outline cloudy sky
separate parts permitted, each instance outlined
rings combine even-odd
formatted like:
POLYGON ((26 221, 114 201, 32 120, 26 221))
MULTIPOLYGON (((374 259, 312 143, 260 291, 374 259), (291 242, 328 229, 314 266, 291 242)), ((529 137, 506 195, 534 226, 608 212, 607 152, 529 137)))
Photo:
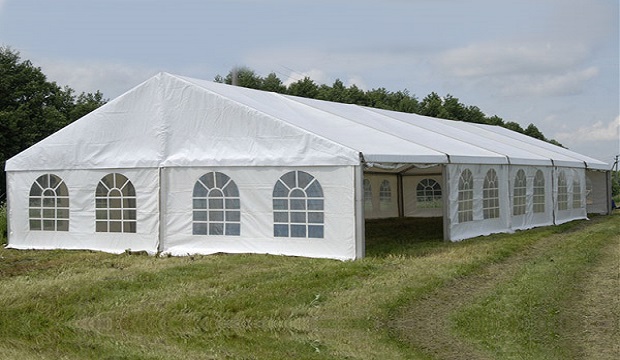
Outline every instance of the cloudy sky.
POLYGON ((235 66, 248 66, 263 76, 273 71, 287 84, 307 76, 319 83, 332 84, 335 79, 367 89, 383 87, 392 91, 407 89, 421 99, 432 91, 457 97, 465 104, 478 106, 488 115, 496 115, 525 127, 532 122, 548 137, 554 138, 573 150, 610 163, 620 150, 619 59, 619 0, 215 0, 0 0, 0 46, 8 46, 41 68, 50 80, 82 92, 102 91, 106 98, 114 98, 161 71, 210 80, 219 74, 224 76, 235 66))

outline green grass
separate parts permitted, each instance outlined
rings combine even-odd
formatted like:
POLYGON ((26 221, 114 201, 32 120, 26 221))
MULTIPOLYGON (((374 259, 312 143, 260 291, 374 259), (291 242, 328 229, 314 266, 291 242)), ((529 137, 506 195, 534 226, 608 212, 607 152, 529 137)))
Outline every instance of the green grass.
POLYGON ((224 255, 159 258, 140 255, 116 255, 83 251, 21 251, 0 249, 0 359, 465 359, 544 358, 548 359, 613 358, 618 352, 618 278, 620 219, 617 215, 521 232, 484 237, 456 243, 441 242, 441 221, 437 219, 368 221, 367 228, 367 258, 353 262, 260 255, 224 255))

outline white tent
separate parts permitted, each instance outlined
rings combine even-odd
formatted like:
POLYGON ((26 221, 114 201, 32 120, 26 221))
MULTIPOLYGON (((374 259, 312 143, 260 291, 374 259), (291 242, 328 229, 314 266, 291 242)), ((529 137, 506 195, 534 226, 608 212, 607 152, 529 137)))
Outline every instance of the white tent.
POLYGON ((174 255, 251 252, 345 259, 364 257, 364 219, 400 216, 444 216, 444 238, 453 241, 496 232, 504 232, 586 218, 586 202, 595 212, 609 213, 609 166, 599 161, 499 127, 436 119, 415 115, 270 93, 161 73, 7 161, 9 247, 20 249, 92 249, 119 253, 127 250, 170 253, 174 255))

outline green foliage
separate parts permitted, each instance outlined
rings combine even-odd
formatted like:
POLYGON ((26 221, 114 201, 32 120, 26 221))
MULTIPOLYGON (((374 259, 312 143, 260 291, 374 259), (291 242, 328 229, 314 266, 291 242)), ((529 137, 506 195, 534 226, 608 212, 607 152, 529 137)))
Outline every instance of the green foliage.
POLYGON ((5 245, 7 242, 7 210, 6 203, 0 203, 0 246, 5 245))
POLYGON ((427 116, 483 124, 501 126, 520 133, 551 143, 558 146, 562 146, 559 142, 547 139, 535 125, 531 123, 525 130, 517 122, 506 122, 497 115, 488 116, 477 106, 466 105, 460 102, 458 98, 448 94, 444 98, 433 91, 420 101, 407 90, 393 92, 384 88, 380 88, 363 91, 354 84, 348 87, 338 78, 331 86, 325 84, 319 85, 308 77, 292 83, 287 88, 274 72, 263 78, 254 71, 246 67, 239 67, 232 69, 226 77, 217 75, 213 81, 222 83, 233 84, 233 78, 238 86, 328 101, 352 104, 402 112, 414 113, 427 116))
POLYGON ((66 86, 62 88, 55 83, 48 81, 40 68, 36 67, 28 60, 21 60, 19 53, 14 51, 7 47, 0 47, 0 200, 3 196, 5 191, 5 183, 4 162, 11 157, 60 129, 75 120, 102 105, 106 102, 100 92, 93 94, 82 93, 76 97, 73 90, 66 86))

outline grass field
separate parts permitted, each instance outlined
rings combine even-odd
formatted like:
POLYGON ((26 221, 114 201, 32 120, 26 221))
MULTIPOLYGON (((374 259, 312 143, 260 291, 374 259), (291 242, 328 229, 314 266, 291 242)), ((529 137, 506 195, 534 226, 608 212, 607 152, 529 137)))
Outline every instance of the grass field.
POLYGON ((616 359, 620 353, 620 213, 557 226, 473 239, 457 243, 440 242, 441 223, 438 219, 370 221, 367 225, 367 258, 353 262, 260 255, 225 255, 158 258, 140 255, 116 255, 84 251, 20 251, 0 249, 0 358, 5 359, 616 359))

